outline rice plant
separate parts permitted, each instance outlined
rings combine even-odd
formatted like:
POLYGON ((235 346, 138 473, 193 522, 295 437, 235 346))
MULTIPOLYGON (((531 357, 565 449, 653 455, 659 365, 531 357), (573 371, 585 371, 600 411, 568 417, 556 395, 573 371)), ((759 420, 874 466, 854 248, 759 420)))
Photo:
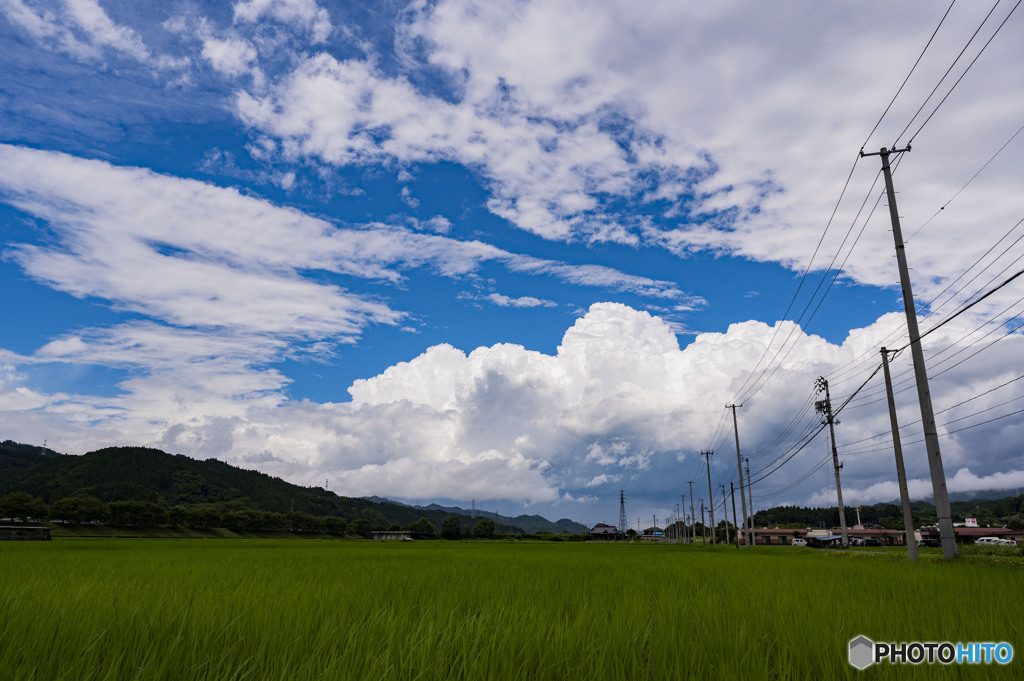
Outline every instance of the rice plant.
MULTIPOLYGON (((862 633, 878 641, 1008 641, 1023 655, 1019 610, 1024 595, 1019 564, 925 561, 915 565, 883 556, 830 554, 806 549, 615 545, 602 544, 191 540, 68 540, 0 545, 0 679, 24 680, 431 679, 798 679, 859 678, 846 659, 849 640, 862 633)), ((871 677, 980 678, 1020 674, 1020 659, 1007 666, 875 666, 871 677)))

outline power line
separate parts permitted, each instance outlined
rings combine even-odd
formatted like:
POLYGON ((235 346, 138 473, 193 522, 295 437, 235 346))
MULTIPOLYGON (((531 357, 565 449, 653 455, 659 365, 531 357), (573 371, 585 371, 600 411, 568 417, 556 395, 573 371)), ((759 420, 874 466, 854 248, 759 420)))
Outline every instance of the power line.
POLYGON ((996 4, 992 7, 968 41, 929 94, 922 103, 901 133, 897 137, 892 146, 894 148, 898 146, 899 141, 911 126, 923 110, 932 97, 952 71, 966 51, 1002 0, 997 0, 996 4))
MULTIPOLYGON (((928 117, 911 137, 908 141, 908 145, 915 139, 941 107, 974 65, 1019 6, 1022 0, 1019 0, 1010 11, 992 35, 943 98, 928 117)), ((995 5, 998 6, 999 2, 995 5)))
POLYGON ((954 5, 956 0, 953 0, 940 20, 921 52, 890 102, 861 146, 861 151, 865 148, 872 135, 876 132, 882 121, 888 113, 894 103, 916 69, 954 5))

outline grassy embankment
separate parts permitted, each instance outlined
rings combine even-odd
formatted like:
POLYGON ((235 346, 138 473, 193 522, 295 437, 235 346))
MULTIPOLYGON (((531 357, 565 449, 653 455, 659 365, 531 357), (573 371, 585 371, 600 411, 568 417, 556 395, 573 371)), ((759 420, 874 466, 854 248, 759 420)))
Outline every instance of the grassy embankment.
POLYGON ((723 547, 518 543, 234 541, 62 539, 51 542, 11 542, 0 546, 0 677, 8 679, 442 679, 610 679, 745 678, 811 679, 854 678, 988 678, 1020 675, 1024 643, 1020 613, 1024 590, 1020 563, 923 561, 911 566, 896 555, 833 554, 789 547, 744 551, 723 547), (848 641, 859 633, 880 641, 1010 641, 1019 656, 1008 668, 877 667, 860 674, 846 663, 848 641))

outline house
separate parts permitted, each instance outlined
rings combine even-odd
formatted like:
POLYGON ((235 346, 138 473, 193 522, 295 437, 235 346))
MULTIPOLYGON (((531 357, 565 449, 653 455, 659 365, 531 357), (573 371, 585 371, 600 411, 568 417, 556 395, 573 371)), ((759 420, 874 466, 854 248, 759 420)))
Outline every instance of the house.
POLYGON ((654 527, 650 527, 643 530, 642 540, 651 541, 665 541, 665 534, 663 528, 654 527))
POLYGON ((616 527, 602 523, 598 523, 589 531, 589 539, 599 541, 611 541, 624 539, 624 535, 616 527))
MULTIPOLYGON (((1024 530, 1014 530, 1002 527, 992 528, 970 527, 964 526, 962 527, 954 527, 954 535, 957 543, 968 544, 973 544, 978 537, 992 537, 1012 539, 1024 545, 1024 530)), ((921 539, 940 539, 940 532, 937 526, 921 527, 918 531, 921 539)))
POLYGON ((0 540, 51 540, 50 528, 46 527, 14 526, 0 526, 0 540))

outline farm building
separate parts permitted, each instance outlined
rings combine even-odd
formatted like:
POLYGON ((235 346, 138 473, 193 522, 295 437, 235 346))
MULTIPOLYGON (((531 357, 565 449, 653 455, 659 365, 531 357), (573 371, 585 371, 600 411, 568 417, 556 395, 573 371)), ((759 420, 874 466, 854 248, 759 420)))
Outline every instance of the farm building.
POLYGON ((389 530, 385 531, 372 531, 372 536, 374 540, 389 541, 412 541, 411 531, 406 531, 389 530))
POLYGON ((0 526, 0 540, 51 540, 50 528, 46 527, 12 526, 0 526))

